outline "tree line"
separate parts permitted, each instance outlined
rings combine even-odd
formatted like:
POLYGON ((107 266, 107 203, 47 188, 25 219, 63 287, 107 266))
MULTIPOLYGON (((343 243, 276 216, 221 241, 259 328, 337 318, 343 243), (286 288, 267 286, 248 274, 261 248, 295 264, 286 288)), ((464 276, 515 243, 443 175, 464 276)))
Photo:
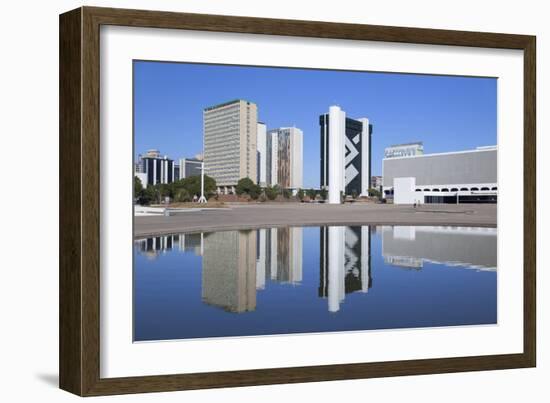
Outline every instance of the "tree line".
MULTIPOLYGON (((161 203, 168 197, 171 201, 180 202, 189 202, 197 199, 201 193, 201 179, 200 175, 195 175, 166 184, 149 185, 145 188, 140 180, 136 175, 134 178, 134 195, 136 203, 142 205, 148 205, 152 203, 161 203)), ((242 196, 248 196, 253 200, 265 201, 270 200, 275 200, 279 195, 286 199, 290 199, 294 197, 302 202, 306 197, 310 200, 315 200, 319 199, 325 201, 329 195, 326 189, 317 190, 312 188, 308 189, 297 189, 295 197, 290 189, 282 188, 277 185, 264 187, 261 187, 249 178, 243 178, 239 180, 235 189, 237 195, 242 196)), ((216 181, 208 175, 204 175, 204 187, 205 197, 210 198, 217 195, 216 190, 216 181)), ((375 189, 369 189, 369 196, 381 198, 380 192, 375 189)), ((353 199, 358 195, 352 195, 353 199)))
MULTIPOLYGON (((137 204, 144 205, 148 205, 152 203, 162 203, 168 196, 171 201, 180 202, 191 202, 195 197, 199 197, 201 193, 201 176, 192 176, 178 180, 168 184, 158 184, 154 185, 150 184, 145 188, 140 180, 136 175, 134 178, 134 197, 137 204)), ((207 175, 204 175, 204 188, 205 196, 208 198, 216 194, 216 184, 215 180, 207 175)))

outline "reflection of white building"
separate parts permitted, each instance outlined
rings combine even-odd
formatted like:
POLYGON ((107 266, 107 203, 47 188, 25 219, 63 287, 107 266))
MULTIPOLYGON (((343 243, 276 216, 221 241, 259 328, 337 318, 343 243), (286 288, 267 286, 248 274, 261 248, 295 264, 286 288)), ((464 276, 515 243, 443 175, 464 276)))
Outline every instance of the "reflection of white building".
POLYGON ((403 267, 420 269, 425 262, 440 263, 449 266, 455 266, 485 270, 496 270, 497 264, 497 228, 444 227, 424 226, 381 226, 382 250, 384 261, 388 264, 403 267))
POLYGON ((199 233, 187 234, 183 234, 168 235, 164 235, 153 237, 136 239, 135 242, 138 252, 152 259, 156 258, 161 253, 177 248, 182 252, 187 252, 192 251, 198 256, 202 256, 203 238, 203 234, 199 233))
POLYGON ((383 196, 393 198, 395 204, 432 203, 497 203, 497 146, 488 146, 465 151, 383 158, 383 196))
POLYGON ((344 300, 346 294, 357 292, 367 292, 372 285, 370 274, 370 226, 364 226, 356 227, 330 226, 321 228, 320 240, 321 244, 320 277, 319 296, 328 299, 328 308, 330 312, 336 312, 340 310, 340 305, 344 300))
POLYGON ((257 230, 257 236, 258 244, 256 260, 257 274, 257 289, 264 289, 267 280, 277 281, 283 283, 296 284, 302 282, 303 258, 303 229, 300 227, 286 227, 284 228, 269 228, 257 230))

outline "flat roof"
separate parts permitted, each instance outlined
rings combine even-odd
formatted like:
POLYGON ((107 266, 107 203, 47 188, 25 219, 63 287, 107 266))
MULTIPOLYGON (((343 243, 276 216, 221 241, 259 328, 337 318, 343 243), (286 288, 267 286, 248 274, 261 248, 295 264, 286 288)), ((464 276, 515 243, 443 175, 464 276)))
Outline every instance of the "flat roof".
POLYGON ((400 147, 405 146, 418 145, 423 146, 423 142, 421 141, 417 142, 414 142, 398 144, 391 145, 387 147, 386 146, 386 150, 388 148, 400 147))
POLYGON ((410 156, 391 157, 387 158, 383 158, 383 160, 392 160, 412 158, 424 158, 429 157, 446 155, 461 154, 467 153, 482 152, 493 151, 497 150, 497 145, 492 146, 486 146, 478 147, 474 149, 460 151, 444 152, 440 153, 422 154, 410 156))
POLYGON ((215 105, 207 107, 202 110, 207 111, 222 107, 230 105, 242 101, 250 104, 254 104, 253 102, 242 99, 235 99, 215 105))

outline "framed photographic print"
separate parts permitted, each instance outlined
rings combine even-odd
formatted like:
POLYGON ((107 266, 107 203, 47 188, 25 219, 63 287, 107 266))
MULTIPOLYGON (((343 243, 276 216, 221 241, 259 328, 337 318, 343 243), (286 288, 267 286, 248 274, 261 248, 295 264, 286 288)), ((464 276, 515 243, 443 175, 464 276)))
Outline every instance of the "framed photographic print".
POLYGON ((535 290, 535 103, 535 36, 84 7, 60 15, 60 388, 82 396, 532 367, 536 363, 535 290))

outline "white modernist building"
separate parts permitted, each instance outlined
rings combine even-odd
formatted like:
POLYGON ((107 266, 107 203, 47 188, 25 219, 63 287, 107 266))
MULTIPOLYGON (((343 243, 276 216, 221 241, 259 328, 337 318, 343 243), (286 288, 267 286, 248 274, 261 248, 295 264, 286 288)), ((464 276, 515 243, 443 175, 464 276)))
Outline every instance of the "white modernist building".
POLYGON ((497 182, 497 146, 489 146, 463 151, 387 158, 383 158, 383 194, 385 198, 393 198, 395 204, 432 203, 496 203, 498 191, 497 182))
POLYGON ((346 113, 338 106, 330 106, 329 113, 320 116, 321 136, 321 188, 328 189, 328 202, 332 204, 339 204, 341 200, 341 193, 348 195, 354 194, 364 196, 368 195, 368 190, 370 186, 371 162, 371 144, 372 126, 367 118, 353 119, 346 117, 346 113))

